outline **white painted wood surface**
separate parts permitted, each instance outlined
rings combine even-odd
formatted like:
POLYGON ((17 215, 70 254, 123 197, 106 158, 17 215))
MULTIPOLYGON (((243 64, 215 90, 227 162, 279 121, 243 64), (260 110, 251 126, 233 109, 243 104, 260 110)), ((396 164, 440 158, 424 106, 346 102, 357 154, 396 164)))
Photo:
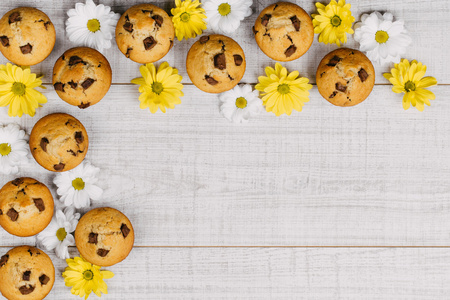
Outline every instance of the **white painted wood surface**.
MULTIPOLYGON (((139 109, 137 87, 128 82, 139 75, 139 65, 125 58, 115 46, 104 52, 113 67, 113 85, 107 96, 98 104, 85 110, 70 106, 58 98, 50 84, 44 92, 49 100, 33 117, 9 118, 4 108, 0 108, 0 123, 18 122, 29 133, 38 119, 54 111, 73 114, 86 126, 91 141, 87 159, 102 169, 99 183, 105 190, 104 199, 93 203, 96 207, 108 205, 122 210, 132 221, 136 230, 136 247, 126 261, 110 268, 117 276, 108 282, 110 293, 104 299, 210 299, 214 298, 341 299, 446 299, 449 292, 450 249, 432 248, 283 248, 279 246, 450 246, 450 107, 449 40, 446 29, 449 25, 450 1, 383 0, 375 1, 350 1, 355 18, 375 10, 392 12, 395 17, 404 19, 414 41, 405 58, 421 60, 441 85, 432 89, 438 98, 422 113, 411 109, 405 112, 401 105, 401 96, 394 94, 381 74, 390 68, 377 66, 377 85, 368 100, 354 108, 338 109, 322 99, 314 86, 308 103, 302 112, 278 118, 271 114, 263 114, 244 125, 232 125, 219 114, 217 96, 203 93, 191 85, 184 66, 184 58, 193 40, 178 42, 164 59, 179 69, 185 85, 183 103, 166 114, 153 114, 139 109), (187 248, 187 246, 212 246, 220 248, 187 248), (276 248, 252 248, 248 246, 270 246, 276 248), (228 248, 224 246, 244 246, 244 248, 228 248)), ((65 14, 77 1, 2 0, 0 14, 21 5, 37 7, 47 13, 55 24, 58 37, 54 51, 48 59, 31 70, 44 74, 44 82, 49 83, 54 62, 67 49, 74 46, 67 38, 64 31, 65 14)), ((273 0, 254 0, 254 14, 245 21, 242 28, 233 38, 241 44, 247 55, 247 71, 242 81, 254 84, 266 65, 275 64, 257 48, 251 33, 251 27, 259 12, 273 0)), ((319 44, 316 39, 311 50, 304 57, 285 65, 314 81, 315 69, 323 56, 336 47, 319 44)), ((54 193, 53 174, 34 163, 22 169, 19 175, 34 177, 49 185, 54 193)), ((0 255, 12 246, 35 243, 35 239, 14 237, 0 229, 0 255)), ((60 277, 48 299, 74 299, 60 277)), ((106 0, 101 2, 121 13, 139 0, 106 0)), ((314 1, 295 1, 309 13, 314 13, 314 1)), ((173 1, 151 1, 169 11, 173 1)), ((65 263, 52 256, 60 273, 65 263)), ((0 175, 1 185, 16 177, 0 175)), ((356 47, 356 43, 349 37, 348 47, 356 47)))

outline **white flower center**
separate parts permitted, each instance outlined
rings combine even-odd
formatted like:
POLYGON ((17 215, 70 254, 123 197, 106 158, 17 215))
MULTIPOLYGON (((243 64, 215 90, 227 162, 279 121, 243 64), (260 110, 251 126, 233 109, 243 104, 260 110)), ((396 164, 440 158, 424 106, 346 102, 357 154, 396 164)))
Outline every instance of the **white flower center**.
POLYGON ((100 22, 96 19, 90 19, 89 21, 88 19, 87 26, 88 30, 92 32, 96 32, 96 31, 100 30, 100 22))
POLYGON ((11 152, 11 146, 7 143, 1 143, 0 146, 0 155, 2 156, 6 156, 10 154, 11 152))
POLYGON ((227 16, 231 11, 231 6, 227 3, 223 3, 219 5, 218 10, 219 14, 223 16, 227 16))
POLYGON ((67 234, 66 230, 64 229, 66 228, 59 228, 56 233, 56 235, 59 241, 64 241, 65 237, 66 239, 67 234))
POLYGON ((244 97, 240 97, 236 99, 236 103, 235 104, 237 108, 244 109, 246 106, 247 108, 247 101, 244 97))
POLYGON ((83 190, 85 187, 85 182, 81 179, 83 178, 77 178, 72 181, 72 185, 75 190, 83 190))
POLYGON ((375 35, 375 39, 378 43, 382 44, 387 42, 389 38, 389 34, 385 31, 380 30, 378 31, 377 31, 375 35))

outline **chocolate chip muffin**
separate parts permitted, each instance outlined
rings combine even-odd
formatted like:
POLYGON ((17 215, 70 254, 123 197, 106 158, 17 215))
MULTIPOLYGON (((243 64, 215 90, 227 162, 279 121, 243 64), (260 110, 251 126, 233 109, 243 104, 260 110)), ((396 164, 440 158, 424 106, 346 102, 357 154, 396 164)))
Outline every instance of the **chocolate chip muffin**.
POLYGON ((317 86, 320 93, 323 97, 331 103, 337 106, 353 106, 358 104, 365 100, 372 91, 375 81, 375 73, 374 68, 370 60, 360 51, 346 48, 341 48, 331 52, 324 57, 320 63, 317 70, 316 77, 317 86))
POLYGON ((0 20, 0 50, 6 58, 15 64, 26 66, 36 65, 46 59, 53 49, 55 43, 56 37, 54 25, 46 14, 36 8, 26 7, 21 7, 8 11, 0 20))
POLYGON ((31 178, 18 178, 4 185, 0 191, 0 225, 9 233, 20 237, 32 236, 40 232, 45 229, 52 219, 54 208, 54 203, 52 195, 48 188, 43 183, 31 178))
POLYGON ((89 140, 85 128, 80 121, 70 115, 62 113, 55 113, 44 117, 37 122, 33 128, 30 137, 29 144, 31 152, 36 161, 43 167, 49 171, 60 172, 71 170, 80 164, 83 160, 87 153, 89 140))
POLYGON ((39 300, 43 299, 48 295, 52 288, 55 280, 55 271, 54 266, 49 256, 40 249, 30 246, 20 246, 12 249, 4 255, 0 257, 0 291, 2 295, 8 299, 39 300))
POLYGON ((245 55, 242 49, 237 42, 226 36, 214 34, 209 36, 202 36, 198 41, 193 44, 188 53, 186 63, 187 72, 193 84, 201 90, 210 93, 221 93, 230 90, 238 84, 244 75, 246 67, 245 55))
POLYGON ((85 214, 79 221, 75 233, 75 238, 76 246, 81 255, 88 261, 96 265, 103 266, 110 266, 120 262, 126 258, 132 249, 134 242, 134 231, 131 223, 127 217, 122 213, 115 209, 107 207, 93 209, 85 214))
POLYGON ((284 2, 279 2, 269 6, 263 10, 256 20, 253 30, 257 44, 264 53, 271 58, 278 61, 291 61, 300 57, 306 53, 312 44, 314 36, 314 31, 311 17, 300 7, 294 3, 284 2))
POLYGON ((155 5, 149 4, 139 4, 131 7, 122 15, 117 24, 116 29, 116 42, 121 52, 128 58, 139 63, 151 63, 159 60, 165 56, 172 47, 175 33, 173 24, 171 19, 165 11, 155 5))
POLYGON ((108 61, 101 53, 94 49, 86 47, 78 47, 67 50, 55 63, 53 71, 53 84, 56 91, 61 99, 70 104, 83 109, 95 104, 99 102, 106 94, 110 87, 112 79, 112 73, 110 65, 108 61))

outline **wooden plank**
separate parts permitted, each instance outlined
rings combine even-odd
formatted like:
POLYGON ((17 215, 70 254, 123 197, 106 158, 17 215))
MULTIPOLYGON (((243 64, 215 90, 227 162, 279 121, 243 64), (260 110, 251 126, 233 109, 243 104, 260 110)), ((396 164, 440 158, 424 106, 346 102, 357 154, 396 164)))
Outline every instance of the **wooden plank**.
MULTIPOLYGON (((432 88, 438 98, 422 113, 412 109, 404 111, 401 105, 401 95, 393 94, 388 86, 377 86, 368 100, 353 108, 337 108, 322 99, 315 88, 303 112, 278 118, 268 112, 243 125, 232 125, 219 114, 217 96, 201 92, 192 86, 186 86, 183 103, 167 113, 152 114, 139 108, 137 87, 131 85, 114 86, 101 103, 84 110, 67 105, 49 88, 46 93, 50 101, 40 109, 35 117, 8 118, 4 107, 0 111, 0 120, 19 122, 29 132, 40 117, 53 112, 67 112, 80 119, 87 128, 91 142, 87 159, 102 169, 99 183, 105 190, 104 199, 93 204, 97 206, 110 205, 121 210, 130 217, 137 230, 136 245, 244 245, 450 245, 450 190, 448 182, 450 175, 450 121, 448 114, 450 103, 445 100, 450 92, 449 85, 432 88)), ((35 164, 21 170, 21 175, 31 176, 51 185, 54 175, 35 164)), ((14 245, 29 241, 11 237, 0 230, 0 245, 14 245)), ((1 184, 15 177, 2 175, 0 179, 1 184)))

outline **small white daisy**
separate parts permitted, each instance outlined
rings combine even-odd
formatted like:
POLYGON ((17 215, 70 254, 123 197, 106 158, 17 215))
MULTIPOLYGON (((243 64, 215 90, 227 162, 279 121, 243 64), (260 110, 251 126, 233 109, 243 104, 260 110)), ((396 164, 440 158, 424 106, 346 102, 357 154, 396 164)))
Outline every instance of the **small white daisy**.
POLYGON ((100 170, 99 168, 95 167, 88 162, 84 162, 72 170, 60 173, 54 178, 54 182, 57 187, 57 193, 60 197, 60 201, 66 206, 73 206, 78 209, 88 207, 90 206, 90 200, 98 200, 102 197, 103 190, 95 184, 98 180, 97 175, 100 170))
POLYGON ((74 246, 75 244, 74 236, 72 234, 75 230, 80 217, 80 213, 75 213, 75 209, 72 207, 66 207, 63 212, 61 209, 57 209, 53 218, 49 225, 42 232, 37 235, 37 243, 48 251, 55 250, 55 254, 61 259, 65 259, 70 258, 68 251, 68 246, 74 246))
POLYGON ((239 86, 239 85, 232 89, 219 95, 220 105, 220 111, 225 118, 235 123, 243 123, 247 122, 250 117, 257 115, 263 111, 264 109, 262 100, 258 97, 259 93, 257 90, 252 91, 252 87, 248 84, 239 86))
POLYGON ((219 33, 226 34, 230 34, 236 31, 239 26, 241 21, 252 14, 251 6, 253 2, 252 0, 204 0, 202 6, 205 10, 207 17, 207 22, 214 31, 219 33))
POLYGON ((369 15, 367 14, 362 15, 361 22, 356 23, 354 37, 356 41, 360 43, 360 50, 366 53, 369 59, 379 64, 383 64, 392 62, 396 63, 400 61, 401 56, 405 54, 407 47, 411 44, 412 40, 404 26, 404 21, 402 20, 393 21, 393 15, 390 13, 386 13, 382 15, 378 12, 374 12, 369 15))
POLYGON ((78 44, 87 46, 102 51, 111 47, 111 40, 112 40, 116 25, 121 15, 112 12, 110 6, 104 6, 103 4, 97 5, 91 0, 86 0, 86 4, 76 2, 75 9, 70 9, 66 14, 70 17, 66 22, 66 31, 70 41, 78 44))
POLYGON ((14 174, 18 173, 18 167, 20 164, 24 164, 28 162, 28 153, 29 149, 27 141, 28 141, 28 135, 16 124, 13 123, 3 126, 0 123, 0 173, 7 174, 14 174))

